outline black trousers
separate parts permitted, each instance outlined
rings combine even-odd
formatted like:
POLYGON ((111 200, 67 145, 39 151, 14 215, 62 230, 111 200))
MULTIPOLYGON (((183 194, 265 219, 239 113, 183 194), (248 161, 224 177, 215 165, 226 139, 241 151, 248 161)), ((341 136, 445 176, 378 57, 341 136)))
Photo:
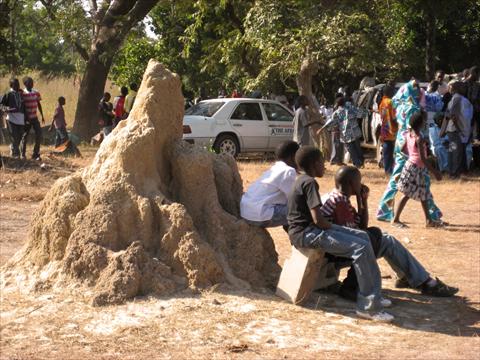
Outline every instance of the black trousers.
POLYGON ((24 130, 24 125, 18 125, 13 123, 9 121, 7 121, 8 131, 11 139, 11 143, 10 147, 11 151, 11 156, 15 157, 19 157, 20 155, 19 145, 20 145, 22 137, 24 130))
POLYGON ((40 154, 40 146, 42 139, 42 131, 40 123, 37 117, 32 119, 29 119, 26 123, 24 127, 24 131, 21 142, 21 150, 22 156, 26 157, 26 150, 28 138, 31 128, 33 128, 35 136, 35 142, 33 150, 32 157, 37 158, 40 154))
MULTIPOLYGON (((382 236, 382 232, 380 228, 376 227, 370 227, 365 230, 369 236, 370 240, 375 256, 378 257, 382 236)), ((342 287, 345 289, 351 290, 352 292, 356 292, 358 289, 358 283, 356 274, 352 265, 348 270, 347 277, 343 280, 342 287)))

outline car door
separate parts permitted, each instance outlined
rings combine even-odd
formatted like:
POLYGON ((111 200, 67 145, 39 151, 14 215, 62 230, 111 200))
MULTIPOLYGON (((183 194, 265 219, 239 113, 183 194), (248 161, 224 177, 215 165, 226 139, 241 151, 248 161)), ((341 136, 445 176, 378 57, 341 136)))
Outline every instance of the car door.
POLYGON ((285 108, 279 104, 273 103, 263 103, 262 105, 268 122, 269 142, 268 147, 269 151, 274 151, 279 144, 287 140, 292 140, 293 134, 293 115, 285 108))
POLYGON ((230 117, 230 125, 241 135, 242 152, 266 150, 268 145, 268 129, 261 110, 259 103, 253 102, 240 102, 235 109, 230 117))

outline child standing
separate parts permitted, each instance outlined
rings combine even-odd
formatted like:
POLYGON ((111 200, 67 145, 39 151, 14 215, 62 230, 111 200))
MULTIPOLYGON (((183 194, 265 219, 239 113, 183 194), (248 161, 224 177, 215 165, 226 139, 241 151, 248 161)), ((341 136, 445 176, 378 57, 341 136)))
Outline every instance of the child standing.
POLYGON ((332 116, 332 121, 329 128, 332 128, 338 125, 340 132, 340 140, 345 146, 350 154, 354 166, 358 168, 363 167, 364 159, 362 150, 360 144, 360 140, 362 133, 357 120, 357 117, 359 117, 358 110, 350 101, 347 101, 345 97, 338 97, 336 100, 336 109, 332 116))
POLYGON ((398 182, 398 188, 404 195, 399 203, 392 223, 398 227, 407 227, 400 220, 401 214, 406 204, 410 198, 421 202, 423 211, 425 215, 427 227, 441 227, 442 223, 432 220, 429 214, 427 200, 433 197, 427 187, 428 177, 428 170, 435 176, 437 180, 441 180, 441 174, 427 161, 426 143, 422 137, 421 132, 425 124, 425 117, 423 112, 415 112, 410 119, 410 128, 409 133, 405 135, 406 141, 405 145, 408 153, 408 160, 403 169, 398 182))
POLYGON ((66 127, 65 114, 63 107, 66 103, 66 99, 62 96, 58 98, 58 105, 55 110, 52 123, 49 129, 51 131, 54 127, 56 131, 55 148, 62 144, 67 140, 68 140, 68 136, 66 127))
POLYGON ((120 95, 115 97, 114 100, 113 105, 115 116, 113 127, 116 127, 120 121, 126 119, 128 115, 125 109, 125 104, 126 98, 128 94, 128 88, 122 85, 121 89, 121 93, 120 95))
POLYGON ((113 110, 113 106, 110 101, 111 97, 110 93, 105 92, 100 102, 98 107, 100 119, 99 124, 103 129, 104 137, 108 136, 111 132, 113 128, 113 120, 115 117, 113 110))
POLYGON ((392 103, 392 99, 395 90, 391 85, 386 85, 384 89, 384 95, 378 108, 382 121, 380 133, 380 140, 382 144, 383 161, 384 165, 384 170, 387 175, 392 175, 394 164, 394 150, 398 127, 395 110, 392 103))

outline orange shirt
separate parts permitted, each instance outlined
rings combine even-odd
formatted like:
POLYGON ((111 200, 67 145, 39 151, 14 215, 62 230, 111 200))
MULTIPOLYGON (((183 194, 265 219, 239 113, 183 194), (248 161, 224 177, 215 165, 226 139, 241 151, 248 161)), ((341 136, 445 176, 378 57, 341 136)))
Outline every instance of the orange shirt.
POLYGON ((391 98, 383 96, 382 100, 378 108, 382 121, 380 136, 380 141, 395 141, 398 129, 398 123, 397 125, 395 110, 393 106, 391 98))

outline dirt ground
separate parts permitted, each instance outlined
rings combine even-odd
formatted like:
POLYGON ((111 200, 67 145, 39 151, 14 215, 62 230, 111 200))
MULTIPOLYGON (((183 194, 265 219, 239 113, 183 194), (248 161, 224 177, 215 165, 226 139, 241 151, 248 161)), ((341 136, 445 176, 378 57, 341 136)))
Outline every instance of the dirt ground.
MULTIPOLYGON (((364 181, 371 189, 370 209, 371 223, 393 234, 409 248, 433 275, 461 289, 457 296, 448 300, 423 296, 412 290, 402 291, 394 288, 395 275, 384 260, 379 261, 382 272, 384 293, 395 304, 390 312, 396 316, 393 324, 376 324, 355 318, 355 305, 330 294, 315 292, 305 307, 294 306, 276 297, 271 290, 256 292, 234 292, 222 287, 199 293, 187 291, 174 298, 138 298, 122 306, 93 307, 87 302, 88 294, 55 291, 27 293, 21 289, 28 284, 28 275, 17 279, 18 288, 7 283, 1 294, 0 312, 0 359, 7 359, 142 359, 146 358, 185 359, 265 359, 363 358, 369 359, 480 359, 480 177, 474 176, 455 181, 433 182, 433 193, 450 226, 440 230, 425 230, 420 203, 410 202, 403 214, 410 229, 397 229, 374 220, 376 205, 387 184, 381 171, 369 163, 364 171, 364 181)), ((7 159, 4 169, 0 170, 0 267, 25 243, 30 220, 47 190, 56 179, 78 170, 90 162, 95 149, 81 148, 84 159, 61 159, 45 155, 42 162, 14 162, 7 159)), ((240 160, 239 168, 246 187, 271 163, 240 160)), ((290 250, 288 238, 281 228, 271 230, 282 265, 290 250)), ((332 176, 336 168, 327 165, 327 174, 319 182, 322 194, 333 187, 332 176)))

